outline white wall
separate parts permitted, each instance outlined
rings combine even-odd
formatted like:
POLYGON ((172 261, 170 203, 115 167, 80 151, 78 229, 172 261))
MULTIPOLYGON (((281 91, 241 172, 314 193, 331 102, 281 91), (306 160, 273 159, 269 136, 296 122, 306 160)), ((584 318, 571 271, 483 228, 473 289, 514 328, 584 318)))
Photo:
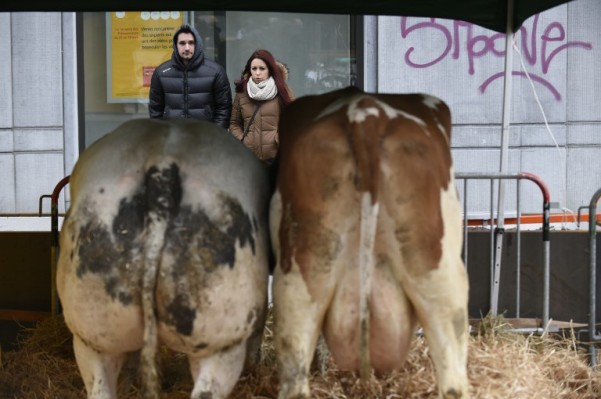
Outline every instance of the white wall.
MULTIPOLYGON (((0 13, 0 76, 0 90, 3 94, 0 99, 0 185, 0 214, 28 215, 38 213, 39 196, 51 193, 58 182, 69 173, 76 157, 77 143, 76 123, 73 123, 74 110, 73 89, 76 76, 71 63, 67 85, 64 79, 64 60, 75 60, 75 47, 64 49, 64 35, 72 38, 75 24, 65 24, 65 21, 73 20, 75 14, 49 13, 0 13), (64 87, 69 87, 69 95, 65 95, 64 87), (70 111, 65 113, 65 103, 70 111), (66 122, 65 115, 70 119, 66 122)), ((0 230, 36 228, 40 221, 30 217, 12 218, 1 217, 0 230)), ((59 205, 59 211, 65 211, 64 194, 59 205)), ((45 200, 44 212, 50 212, 50 202, 45 200)))

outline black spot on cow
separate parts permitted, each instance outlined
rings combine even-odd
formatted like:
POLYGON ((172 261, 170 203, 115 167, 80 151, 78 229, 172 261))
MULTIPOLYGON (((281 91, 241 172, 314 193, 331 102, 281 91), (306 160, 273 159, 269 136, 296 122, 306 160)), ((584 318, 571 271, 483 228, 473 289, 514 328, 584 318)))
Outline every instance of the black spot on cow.
POLYGON ((87 272, 99 274, 110 274, 111 269, 115 266, 115 262, 118 261, 118 254, 112 249, 113 245, 109 234, 106 228, 95 218, 93 218, 80 228, 78 247, 78 253, 80 260, 79 267, 77 272, 78 278, 87 272))
MULTIPOLYGON (((178 165, 173 164, 161 169, 155 166, 149 168, 144 178, 144 182, 133 196, 121 198, 117 212, 110 227, 106 226, 96 217, 93 209, 87 213, 88 222, 79 229, 79 254, 80 262, 77 273, 80 278, 86 273, 93 273, 102 276, 107 294, 127 306, 138 299, 136 294, 141 286, 140 277, 144 229, 148 212, 154 212, 160 217, 168 217, 178 211, 182 195, 181 182, 178 165)), ((100 188, 99 193, 104 192, 104 188, 100 188)))
POLYGON ((179 334, 190 336, 192 332, 194 321, 196 317, 196 310, 189 306, 186 295, 179 294, 174 299, 166 308, 167 311, 166 322, 174 326, 179 334))
POLYGON ((104 187, 102 187, 97 191, 101 194, 104 194, 105 190, 104 187))
POLYGON ((132 294, 138 281, 135 274, 129 273, 127 265, 133 263, 132 245, 116 245, 111 238, 107 228, 96 218, 92 217, 85 225, 80 228, 78 247, 79 262, 77 272, 77 276, 81 278, 87 273, 92 273, 101 277, 104 281, 105 290, 110 297, 126 305, 132 303, 134 299, 132 294))
POLYGON ((115 239, 122 248, 124 253, 130 251, 137 243, 136 241, 144 227, 144 217, 146 206, 144 198, 145 194, 144 189, 130 199, 122 198, 120 202, 118 212, 113 220, 112 229, 115 239))
POLYGON ((126 305, 131 304, 133 300, 133 296, 129 293, 122 291, 122 287, 120 287, 120 282, 117 278, 113 277, 106 280, 105 284, 105 288, 108 293, 114 298, 118 299, 122 304, 126 305))
POLYGON ((145 197, 147 201, 147 211, 154 212, 160 217, 166 218, 170 216, 175 216, 178 212, 182 197, 182 188, 181 179, 178 166, 173 163, 167 168, 160 169, 155 166, 150 167, 145 176, 145 186, 147 192, 145 197))
POLYGON ((201 267, 207 272, 220 265, 226 265, 233 269, 236 259, 235 254, 237 241, 242 248, 248 244, 255 255, 255 241, 252 223, 249 215, 245 214, 239 202, 225 194, 220 194, 220 200, 223 216, 219 221, 212 220, 204 209, 194 210, 189 206, 182 206, 177 215, 171 219, 166 236, 167 242, 166 248, 176 259, 173 274, 174 278, 185 278, 191 271, 191 259, 200 259, 201 267))
POLYGON ((257 310, 253 309, 248 313, 246 322, 249 324, 250 323, 254 320, 255 320, 256 311, 257 310))
MULTIPOLYGON (((141 284, 145 227, 150 216, 168 219, 164 250, 175 259, 173 270, 169 271, 174 281, 183 280, 194 274, 207 273, 223 264, 234 268, 236 260, 236 246, 244 247, 248 245, 255 255, 255 231, 259 226, 243 209, 239 201, 222 192, 219 196, 220 218, 209 218, 207 210, 181 204, 183 191, 179 168, 175 163, 165 168, 150 167, 144 177, 144 182, 134 194, 120 199, 117 213, 109 226, 98 218, 95 205, 90 205, 86 215, 86 223, 80 226, 76 254, 80 257, 77 274, 80 278, 88 272, 101 277, 108 295, 126 305, 140 302, 139 291, 141 284)), ((182 334, 191 330, 195 313, 180 297, 171 304, 170 312, 174 315, 170 321, 182 334)), ((205 278, 196 279, 208 283, 205 278)))
POLYGON ((113 221, 112 231, 116 239, 126 252, 131 250, 133 246, 138 246, 137 239, 142 232, 145 224, 145 219, 149 212, 154 212, 161 217, 177 214, 182 196, 181 179, 179 173, 179 168, 176 164, 172 164, 168 167, 163 169, 153 166, 148 169, 143 186, 132 198, 125 198, 121 199, 118 212, 113 221))
POLYGON ((125 305, 132 303, 133 299, 132 295, 128 293, 123 292, 119 292, 118 295, 118 300, 125 305))
POLYGON ((134 294, 139 286, 139 278, 132 265, 140 264, 141 235, 144 227, 144 214, 146 207, 145 190, 142 188, 130 198, 121 198, 117 213, 110 227, 106 225, 97 217, 93 207, 86 213, 87 223, 80 227, 79 233, 78 248, 79 263, 77 273, 80 278, 87 273, 92 273, 101 277, 104 281, 105 290, 110 297, 126 305, 131 304, 134 300, 134 294))
POLYGON ((224 205, 228 211, 232 219, 233 223, 228 229, 227 233, 238 239, 242 248, 248 243, 251 247, 253 254, 255 254, 255 244, 251 222, 249 216, 245 214, 239 202, 231 197, 227 196, 223 196, 224 205))

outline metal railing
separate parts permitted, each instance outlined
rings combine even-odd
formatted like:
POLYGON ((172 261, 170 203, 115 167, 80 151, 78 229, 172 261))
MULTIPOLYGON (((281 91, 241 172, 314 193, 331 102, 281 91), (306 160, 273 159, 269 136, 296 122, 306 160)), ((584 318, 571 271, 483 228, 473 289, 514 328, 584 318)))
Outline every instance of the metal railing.
MULTIPOLYGON (((504 228, 499 228, 494 210, 494 185, 502 180, 517 180, 516 199, 516 208, 517 212, 516 225, 517 235, 516 239, 517 249, 516 288, 516 317, 520 318, 520 272, 520 254, 521 250, 520 225, 521 208, 520 193, 520 181, 528 180, 536 184, 542 193, 543 201, 542 207, 543 211, 542 230, 543 250, 542 254, 544 274, 543 291, 542 328, 546 328, 549 322, 549 312, 550 248, 550 199, 549 192, 544 182, 536 175, 525 172, 514 174, 489 173, 485 174, 471 173, 455 175, 456 181, 463 181, 464 247, 464 258, 466 269, 468 265, 467 255, 468 251, 468 212, 467 208, 468 198, 468 182, 475 180, 488 180, 490 184, 490 241, 492 250, 490 254, 491 270, 491 293, 490 298, 492 314, 496 315, 498 311, 500 284, 501 258, 503 243, 504 228)), ((71 176, 65 176, 55 187, 52 194, 41 196, 39 200, 39 216, 45 216, 42 212, 42 203, 44 198, 50 198, 51 202, 51 307, 52 315, 56 316, 58 312, 58 297, 56 291, 56 272, 59 250, 59 222, 58 201, 60 193, 69 182, 71 176)), ((591 266, 591 273, 597 272, 591 266)))
POLYGON ((521 266, 521 236, 520 221, 521 215, 520 186, 521 180, 527 180, 536 184, 542 193, 542 240, 543 288, 542 329, 536 330, 544 331, 548 326, 550 318, 549 314, 550 290, 550 195, 546 184, 537 176, 531 173, 520 172, 516 174, 489 173, 485 174, 472 173, 455 175, 456 181, 463 180, 463 198, 464 230, 464 261, 467 269, 468 263, 468 211, 467 207, 468 199, 468 182, 472 180, 488 180, 490 184, 490 214, 489 218, 490 236, 490 262, 491 266, 490 299, 490 313, 494 315, 498 314, 501 268, 501 259, 503 244, 503 238, 505 231, 503 221, 499 221, 494 211, 494 193, 495 183, 500 184, 502 180, 516 180, 516 244, 517 248, 516 275, 516 317, 520 318, 521 266))
POLYGON ((42 213, 42 203, 44 198, 50 198, 51 204, 51 211, 50 215, 51 219, 51 311, 52 317, 57 317, 59 310, 59 303, 56 285, 56 275, 59 251, 59 230, 58 226, 59 222, 59 210, 58 201, 60 193, 65 186, 69 183, 70 176, 66 176, 57 183, 51 195, 41 195, 39 201, 39 212, 42 213))

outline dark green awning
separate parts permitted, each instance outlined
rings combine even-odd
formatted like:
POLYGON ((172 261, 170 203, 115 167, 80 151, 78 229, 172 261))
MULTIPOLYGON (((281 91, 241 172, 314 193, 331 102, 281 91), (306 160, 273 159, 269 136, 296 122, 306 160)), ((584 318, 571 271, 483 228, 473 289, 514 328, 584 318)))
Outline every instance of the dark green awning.
MULTIPOLYGON (((507 4, 509 0, 304 0, 263 0, 256 2, 245 0, 123 0, 66 0, 62 1, 40 0, 1 0, 0 5, 0 12, 11 11, 163 11, 168 10, 227 11, 262 11, 285 12, 364 15, 390 15, 432 17, 463 20, 500 32, 506 32, 507 4)), ((528 17, 570 0, 514 0, 514 8, 512 28, 517 29, 528 17)))

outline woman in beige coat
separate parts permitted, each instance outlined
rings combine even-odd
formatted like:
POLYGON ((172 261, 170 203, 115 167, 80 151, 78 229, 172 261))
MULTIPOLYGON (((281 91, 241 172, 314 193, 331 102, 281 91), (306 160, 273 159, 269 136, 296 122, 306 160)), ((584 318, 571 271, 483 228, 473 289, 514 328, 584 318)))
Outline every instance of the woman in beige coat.
POLYGON ((292 92, 286 83, 288 72, 284 65, 276 61, 270 52, 263 49, 258 49, 250 56, 239 80, 235 82, 236 90, 230 121, 229 130, 236 138, 240 140, 261 160, 267 164, 271 164, 277 153, 279 140, 278 123, 281 109, 293 100, 292 92))

